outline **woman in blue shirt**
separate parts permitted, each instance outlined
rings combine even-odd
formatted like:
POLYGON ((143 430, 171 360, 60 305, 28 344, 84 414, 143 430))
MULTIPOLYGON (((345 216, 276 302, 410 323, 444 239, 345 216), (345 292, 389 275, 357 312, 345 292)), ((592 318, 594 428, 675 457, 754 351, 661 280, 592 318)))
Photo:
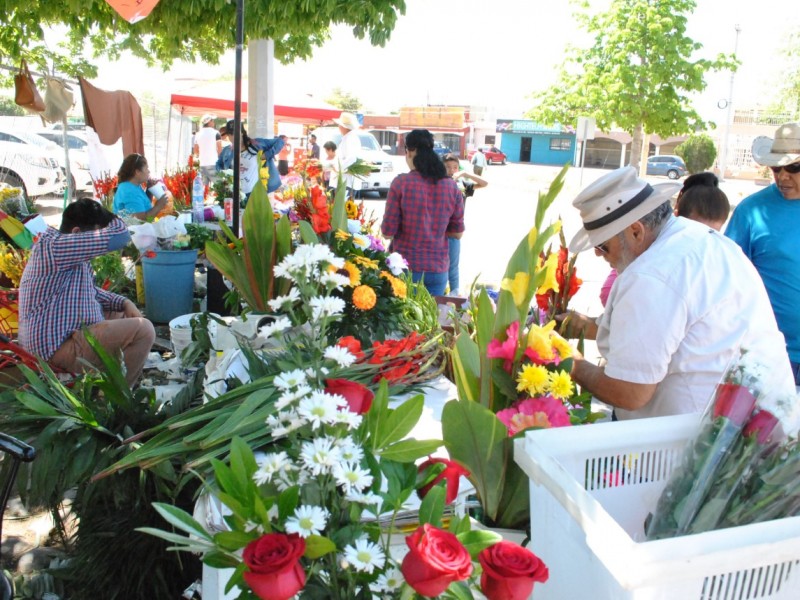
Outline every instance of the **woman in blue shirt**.
POLYGON ((141 220, 157 216, 165 207, 169 199, 169 195, 166 191, 153 205, 150 195, 142 186, 148 182, 150 173, 146 158, 139 154, 130 154, 124 159, 118 172, 118 186, 115 192, 113 208, 115 213, 129 215, 141 220))

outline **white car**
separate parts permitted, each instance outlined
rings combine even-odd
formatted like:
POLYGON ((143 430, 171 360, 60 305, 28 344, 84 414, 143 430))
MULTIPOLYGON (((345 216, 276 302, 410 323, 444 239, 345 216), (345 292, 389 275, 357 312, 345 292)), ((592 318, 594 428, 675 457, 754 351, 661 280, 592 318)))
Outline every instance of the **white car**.
MULTIPOLYGON (((67 134, 67 141, 69 150, 71 174, 73 178, 73 186, 78 196, 93 195, 94 191, 92 179, 89 169, 88 143, 82 132, 69 130, 67 134)), ((46 129, 34 132, 39 136, 58 145, 63 160, 63 130, 46 129)))
POLYGON ((60 170, 52 165, 50 156, 35 145, 21 144, 16 142, 0 141, 0 180, 14 187, 20 187, 28 198, 58 193, 64 188, 60 178, 60 170))
MULTIPOLYGON (((366 130, 359 130, 358 132, 361 143, 361 150, 357 157, 372 164, 372 171, 364 181, 356 177, 355 187, 363 192, 370 191, 378 192, 382 196, 386 196, 392 181, 396 175, 392 158, 383 150, 374 136, 366 130)), ((322 147, 325 142, 332 141, 339 147, 342 136, 338 127, 321 127, 312 131, 317 136, 317 142, 321 150, 321 156, 325 157, 325 152, 322 147)))

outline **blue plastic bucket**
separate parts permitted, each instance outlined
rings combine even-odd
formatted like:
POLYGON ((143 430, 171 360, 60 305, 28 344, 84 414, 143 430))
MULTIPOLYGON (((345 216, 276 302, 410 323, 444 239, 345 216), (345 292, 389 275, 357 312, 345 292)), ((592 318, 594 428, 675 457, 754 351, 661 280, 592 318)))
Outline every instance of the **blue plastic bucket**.
POLYGON ((193 302, 195 264, 197 259, 198 250, 186 250, 184 251, 158 251, 154 258, 142 257, 144 286, 145 290, 146 315, 149 320, 160 323, 167 323, 176 317, 192 312, 193 302))

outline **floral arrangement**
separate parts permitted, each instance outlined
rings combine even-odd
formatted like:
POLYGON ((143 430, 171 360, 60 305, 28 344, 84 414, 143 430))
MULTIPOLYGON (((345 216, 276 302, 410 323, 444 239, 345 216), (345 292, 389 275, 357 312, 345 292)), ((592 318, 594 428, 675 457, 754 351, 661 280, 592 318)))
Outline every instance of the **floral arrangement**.
POLYGON ((647 539, 657 539, 695 533, 800 514, 800 445, 797 440, 800 427, 800 405, 794 389, 767 389, 769 368, 745 350, 741 350, 715 389, 714 395, 703 417, 700 431, 688 447, 682 463, 673 473, 647 526, 647 539))
MULTIPOLYGON (((209 191, 213 193, 216 201, 220 206, 224 207, 224 202, 225 198, 233 198, 233 173, 232 169, 226 169, 218 172, 211 186, 209 191)), ((240 189, 240 207, 244 208, 246 205, 246 196, 240 189)))
POLYGON ((16 248, 8 244, 0 242, 0 271, 11 283, 13 288, 18 288, 21 280, 22 275, 30 255, 30 251, 16 248))
POLYGON ((442 441, 406 439, 423 411, 423 396, 414 396, 390 409, 387 381, 382 380, 376 392, 351 377, 357 370, 359 348, 350 339, 331 344, 331 325, 344 317, 344 301, 332 293, 347 285, 347 278, 339 273, 345 261, 324 244, 302 245, 275 266, 275 276, 292 281, 292 292, 274 299, 270 305, 281 313, 265 334, 280 337, 297 321, 307 321, 308 329, 278 360, 280 371, 267 386, 276 392, 275 412, 265 419, 273 441, 256 454, 240 437, 232 440, 229 462, 213 461, 215 494, 230 510, 224 521, 228 530, 210 534, 188 514, 171 505, 155 504, 157 510, 175 528, 190 534, 191 538, 150 528, 142 530, 165 539, 185 551, 200 552, 208 565, 235 569, 227 588, 239 587, 241 599, 288 600, 298 595, 305 599, 395 599, 415 597, 474 598, 472 591, 479 589, 490 600, 521 600, 529 596, 535 583, 547 580, 547 569, 532 552, 510 543, 491 532, 471 530, 469 519, 452 517, 444 528, 443 510, 452 477, 441 477, 448 463, 431 461, 419 468, 413 463, 439 448, 442 441), (416 490, 421 490, 420 525, 404 540, 408 552, 401 558, 391 540, 397 533, 394 523, 416 490))
MULTIPOLYGON (((173 197, 174 207, 176 211, 182 211, 191 208, 193 183, 198 173, 198 169, 194 158, 191 154, 188 159, 186 167, 178 167, 174 173, 165 172, 163 176, 164 183, 173 197)), ((204 195, 209 190, 204 189, 204 195)))
POLYGON ((557 222, 545 228, 543 224, 545 213, 563 186, 566 166, 552 183, 546 195, 540 194, 533 227, 519 245, 509 261, 495 307, 486 290, 471 293, 471 317, 475 325, 473 335, 463 331, 456 340, 453 355, 453 368, 459 399, 446 403, 442 417, 443 438, 450 457, 468 470, 482 509, 482 517, 488 525, 509 528, 525 528, 529 520, 528 482, 523 472, 513 461, 512 438, 530 428, 551 427, 590 422, 599 416, 591 414, 589 394, 580 395, 569 375, 572 363, 572 350, 568 343, 556 333, 554 320, 538 325, 541 318, 538 308, 531 312, 531 304, 536 295, 547 295, 560 289, 557 277, 558 255, 553 253, 546 259, 543 254, 544 246, 561 227, 557 222))
POLYGON ((545 323, 554 319, 556 315, 567 313, 568 303, 579 290, 583 282, 577 275, 575 265, 577 254, 570 255, 563 232, 559 231, 559 246, 556 251, 549 248, 547 252, 542 254, 542 260, 548 272, 555 275, 556 285, 544 285, 541 293, 537 290, 536 299, 540 312, 540 323, 545 323))
POLYGON ((29 215, 35 212, 33 205, 26 198, 22 189, 17 187, 12 187, 0 182, 0 210, 5 213, 18 219, 29 215))
POLYGON ((104 207, 113 212, 113 196, 118 184, 117 175, 106 171, 100 178, 92 180, 96 198, 102 203, 104 207))

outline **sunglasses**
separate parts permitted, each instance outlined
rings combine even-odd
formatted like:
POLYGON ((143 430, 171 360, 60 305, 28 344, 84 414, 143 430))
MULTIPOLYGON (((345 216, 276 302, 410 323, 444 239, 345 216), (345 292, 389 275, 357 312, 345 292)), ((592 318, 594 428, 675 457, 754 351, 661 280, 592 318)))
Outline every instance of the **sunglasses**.
POLYGON ((608 254, 609 250, 607 243, 608 242, 594 246, 594 248, 603 254, 608 254))
POLYGON ((791 164, 782 166, 778 166, 770 167, 773 173, 777 175, 779 173, 783 170, 792 175, 800 173, 800 162, 796 162, 791 164))

